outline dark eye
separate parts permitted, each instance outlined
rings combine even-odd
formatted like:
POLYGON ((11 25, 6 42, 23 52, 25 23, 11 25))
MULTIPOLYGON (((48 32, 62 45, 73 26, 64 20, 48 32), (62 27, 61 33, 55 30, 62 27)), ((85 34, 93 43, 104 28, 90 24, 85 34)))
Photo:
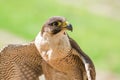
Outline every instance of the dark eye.
POLYGON ((58 26, 58 22, 53 22, 52 26, 53 25, 54 26, 58 26))
POLYGON ((59 22, 54 22, 50 25, 55 26, 60 26, 61 24, 61 22, 57 21, 59 22))

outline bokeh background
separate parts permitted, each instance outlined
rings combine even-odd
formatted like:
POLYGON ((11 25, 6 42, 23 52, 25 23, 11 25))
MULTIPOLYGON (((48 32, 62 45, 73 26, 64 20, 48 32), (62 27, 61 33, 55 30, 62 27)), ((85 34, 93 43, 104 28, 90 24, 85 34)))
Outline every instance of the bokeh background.
POLYGON ((10 43, 17 43, 28 42, 34 39, 37 34, 41 29, 41 27, 43 24, 49 17, 54 16, 62 16, 66 17, 69 22, 73 25, 74 31, 72 32, 68 32, 68 33, 73 39, 77 41, 77 42, 83 50, 86 53, 91 57, 95 65, 97 72, 97 80, 120 80, 120 29, 120 0, 0 0, 0 47, 2 47, 10 43))

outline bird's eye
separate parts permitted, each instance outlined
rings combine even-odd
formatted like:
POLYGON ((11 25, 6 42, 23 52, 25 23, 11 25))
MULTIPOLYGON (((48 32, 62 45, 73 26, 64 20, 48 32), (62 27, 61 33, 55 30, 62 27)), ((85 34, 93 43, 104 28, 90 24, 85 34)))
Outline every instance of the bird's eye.
POLYGON ((53 22, 52 25, 55 26, 60 26, 61 24, 61 22, 53 22))

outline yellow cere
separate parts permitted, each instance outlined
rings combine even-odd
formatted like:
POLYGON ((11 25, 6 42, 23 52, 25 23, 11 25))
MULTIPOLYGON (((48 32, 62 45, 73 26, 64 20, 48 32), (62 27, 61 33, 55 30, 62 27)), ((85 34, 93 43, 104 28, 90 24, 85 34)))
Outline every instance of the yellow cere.
POLYGON ((65 27, 69 24, 66 20, 66 22, 63 22, 62 26, 65 27))

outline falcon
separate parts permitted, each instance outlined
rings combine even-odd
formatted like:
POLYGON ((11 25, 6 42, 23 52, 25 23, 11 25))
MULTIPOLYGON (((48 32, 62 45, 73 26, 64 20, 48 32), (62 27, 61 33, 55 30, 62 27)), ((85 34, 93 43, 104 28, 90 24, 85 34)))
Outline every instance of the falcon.
POLYGON ((73 29, 72 25, 68 23, 66 19, 64 17, 58 16, 54 16, 50 18, 49 18, 42 27, 41 31, 38 34, 35 40, 35 44, 37 49, 38 50, 40 55, 43 59, 42 64, 42 69, 45 76, 46 80, 95 80, 96 76, 95 68, 93 63, 91 59, 84 53, 76 42, 67 34, 67 30, 72 31, 73 29))

